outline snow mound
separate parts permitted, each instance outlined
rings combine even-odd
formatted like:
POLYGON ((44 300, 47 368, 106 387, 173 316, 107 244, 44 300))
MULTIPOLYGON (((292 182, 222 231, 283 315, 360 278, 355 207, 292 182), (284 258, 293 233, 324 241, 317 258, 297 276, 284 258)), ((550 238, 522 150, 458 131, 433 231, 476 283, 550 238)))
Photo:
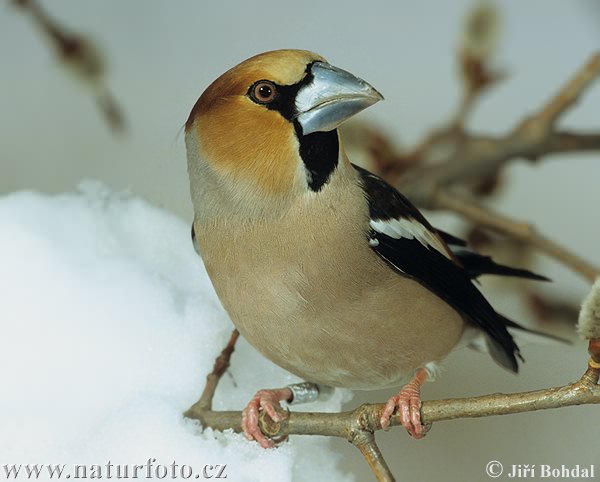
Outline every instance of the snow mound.
MULTIPOLYGON (((226 464, 227 480, 272 481, 354 480, 335 468, 339 457, 324 437, 294 437, 278 449, 264 450, 237 434, 202 431, 197 423, 183 418, 182 413, 199 397, 205 377, 233 329, 219 302, 190 240, 190 224, 129 194, 115 193, 97 182, 82 182, 78 192, 52 196, 33 192, 18 192, 0 198, 0 290, 2 329, 0 353, 0 472, 4 464, 146 464, 148 459, 156 459, 153 465, 188 465, 201 475, 204 465, 226 464)), ((294 383, 297 379, 264 359, 241 339, 229 370, 219 385, 214 405, 216 409, 241 409, 257 389, 294 383)), ((305 409, 337 411, 350 395, 338 390, 331 401, 311 405, 305 409)))

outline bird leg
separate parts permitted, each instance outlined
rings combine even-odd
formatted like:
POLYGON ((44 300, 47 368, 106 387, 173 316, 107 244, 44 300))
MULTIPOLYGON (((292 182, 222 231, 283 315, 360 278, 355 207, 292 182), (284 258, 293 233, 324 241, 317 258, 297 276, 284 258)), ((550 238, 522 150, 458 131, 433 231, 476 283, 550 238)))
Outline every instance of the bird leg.
POLYGON ((290 402, 293 397, 293 391, 288 387, 276 389, 264 389, 257 392, 244 409, 242 413, 242 422, 241 424, 244 434, 248 440, 255 440, 264 448, 271 448, 275 446, 274 441, 265 436, 262 432, 258 424, 260 411, 266 412, 273 421, 280 422, 288 416, 279 403, 284 400, 290 402))
POLYGON ((391 397, 388 401, 381 416, 380 421, 382 428, 387 431, 390 425, 390 418, 398 408, 401 424, 414 439, 420 439, 425 436, 430 427, 424 426, 421 422, 420 407, 421 403, 420 396, 420 392, 421 388, 429 376, 428 371, 424 368, 420 368, 416 373, 412 380, 403 387, 398 394, 391 397))
POLYGON ((275 445, 274 441, 265 436, 262 432, 259 426, 259 415, 261 411, 265 412, 274 422, 280 422, 288 417, 288 412, 284 411, 279 403, 284 400, 289 404, 298 404, 312 402, 318 399, 323 400, 327 400, 333 395, 334 388, 324 385, 319 385, 309 382, 301 382, 277 389, 266 389, 258 391, 242 412, 242 428, 245 435, 248 440, 255 440, 264 448, 269 448, 275 445))

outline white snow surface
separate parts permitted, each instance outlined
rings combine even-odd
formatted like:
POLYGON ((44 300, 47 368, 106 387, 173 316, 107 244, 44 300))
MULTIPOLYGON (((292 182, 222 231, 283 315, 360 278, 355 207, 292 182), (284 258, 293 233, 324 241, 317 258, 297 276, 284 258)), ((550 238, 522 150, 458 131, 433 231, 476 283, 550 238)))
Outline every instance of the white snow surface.
MULTIPOLYGON (((156 458, 155 464, 188 464, 199 474, 205 464, 227 464, 227 481, 286 481, 355 480, 337 468, 338 457, 327 438, 295 436, 278 448, 265 450, 238 434, 203 431, 196 422, 185 419, 181 414, 198 398, 215 358, 226 342, 233 327, 218 300, 190 238, 190 223, 127 193, 115 193, 102 184, 86 180, 77 192, 54 195, 23 191, 0 197, 0 304, 1 308, 0 361, 0 465, 9 463, 98 464, 144 464, 148 458, 156 458)), ((295 382, 299 380, 266 360, 244 341, 239 340, 229 373, 223 377, 215 398, 215 409, 241 410, 256 390, 295 382)), ((337 390, 332 400, 305 406, 304 410, 338 411, 351 393, 337 390)))

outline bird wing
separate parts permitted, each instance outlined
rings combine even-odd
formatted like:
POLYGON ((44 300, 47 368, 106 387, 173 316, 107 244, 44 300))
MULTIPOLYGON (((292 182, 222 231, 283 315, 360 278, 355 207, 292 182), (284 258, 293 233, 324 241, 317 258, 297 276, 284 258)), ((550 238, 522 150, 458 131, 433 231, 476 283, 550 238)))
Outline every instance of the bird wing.
POLYGON ((479 254, 469 249, 457 247, 449 245, 454 254, 460 261, 471 278, 476 278, 482 275, 490 274, 495 275, 516 277, 540 281, 551 281, 548 278, 525 269, 515 268, 496 263, 491 257, 479 254))
POLYGON ((358 172, 369 205, 370 223, 368 241, 372 249, 394 269, 403 275, 410 277, 435 293, 470 321, 486 333, 486 339, 490 353, 497 362, 514 372, 518 371, 517 355, 521 359, 518 347, 506 327, 506 319, 495 311, 471 281, 471 276, 454 255, 440 234, 429 223, 414 205, 394 188, 379 177, 357 166, 353 166, 358 172))
POLYGON ((455 246, 456 247, 466 247, 468 243, 464 240, 444 231, 436 227, 437 232, 442 238, 451 248, 455 246))
POLYGON ((448 246, 464 268, 467 270, 471 278, 476 278, 482 275, 490 274, 495 275, 516 277, 540 281, 551 281, 546 277, 525 269, 515 268, 497 263, 489 256, 482 255, 468 248, 466 241, 442 230, 435 228, 440 237, 446 242, 448 246))

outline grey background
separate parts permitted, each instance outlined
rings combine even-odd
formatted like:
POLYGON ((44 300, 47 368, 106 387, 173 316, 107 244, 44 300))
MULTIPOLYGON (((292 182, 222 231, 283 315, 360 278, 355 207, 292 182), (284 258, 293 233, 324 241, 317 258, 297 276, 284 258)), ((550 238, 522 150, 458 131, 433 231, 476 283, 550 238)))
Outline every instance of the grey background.
MULTIPOLYGON (((218 74, 252 54, 278 48, 303 48, 319 52, 336 65, 365 78, 383 93, 387 99, 360 116, 375 122, 403 143, 415 143, 426 130, 448 118, 457 102, 460 86, 457 80, 454 53, 464 15, 471 1, 435 1, 253 2, 148 1, 140 2, 58 0, 42 2, 50 12, 73 29, 88 33, 101 44, 110 62, 109 86, 124 109, 131 127, 129 137, 114 138, 103 123, 90 96, 57 65, 51 53, 29 21, 3 1, 0 5, 0 151, 0 194, 23 189, 57 192, 74 189, 80 178, 100 179, 116 189, 127 189, 191 221, 191 209, 181 128, 199 94, 218 74)), ((597 407, 579 407, 549 412, 439 423, 424 441, 412 441, 399 429, 380 436, 383 450, 398 479, 443 480, 486 480, 484 465, 493 459, 509 464, 596 464, 600 473, 600 451, 596 439, 597 407)), ((503 12, 503 36, 496 62, 510 77, 483 99, 470 123, 475 131, 504 133, 526 113, 537 109, 600 45, 600 8, 597 1, 509 0, 498 2, 503 12)), ((511 182, 496 204, 503 212, 532 220, 542 231, 600 264, 599 182, 600 164, 597 155, 553 157, 535 166, 517 162, 506 172, 511 182)), ((525 346, 526 365, 518 377, 504 372, 485 357, 465 350, 450 355, 442 379, 425 387, 424 399, 535 389, 565 383, 578 377, 585 365, 586 354, 582 343, 566 348, 525 346)), ((571 128, 600 129, 600 88, 597 84, 561 122, 571 128)), ((548 293, 580 299, 586 292, 586 284, 557 264, 541 259, 538 268, 555 279, 554 285, 542 287, 548 293)), ((527 319, 516 297, 488 282, 484 287, 496 305, 510 316, 527 319)), ((370 473, 353 448, 343 441, 332 442, 347 454, 344 465, 357 474, 357 480, 369 480, 370 473)), ((350 405, 387 399, 390 391, 358 395, 350 405)), ((452 222, 446 215, 439 222, 452 222)))

